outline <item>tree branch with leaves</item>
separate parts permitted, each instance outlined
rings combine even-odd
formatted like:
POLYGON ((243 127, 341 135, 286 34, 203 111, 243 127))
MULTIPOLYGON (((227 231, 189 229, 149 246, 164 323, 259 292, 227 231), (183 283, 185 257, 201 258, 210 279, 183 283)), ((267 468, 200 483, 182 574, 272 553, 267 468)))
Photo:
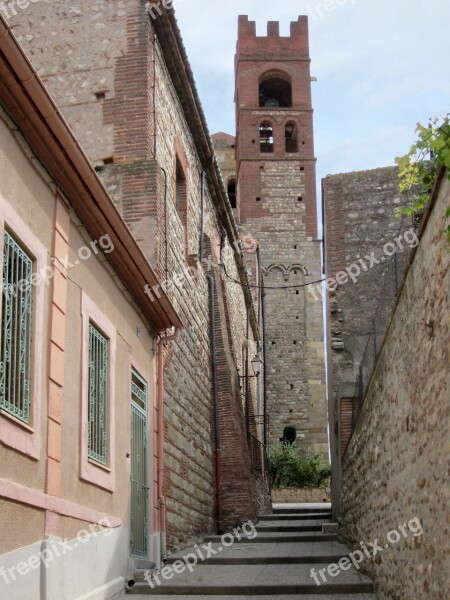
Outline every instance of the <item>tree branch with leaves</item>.
MULTIPOLYGON (((439 170, 443 167, 447 169, 447 174, 450 181, 450 113, 443 117, 437 117, 431 121, 429 127, 418 124, 416 130, 418 137, 407 155, 395 159, 399 169, 399 191, 407 195, 408 201, 407 205, 396 209, 397 216, 407 215, 414 216, 423 211, 430 199, 431 193, 439 170)), ((444 230, 450 242, 450 223, 444 230)), ((450 206, 445 214, 445 219, 450 219, 450 206)))

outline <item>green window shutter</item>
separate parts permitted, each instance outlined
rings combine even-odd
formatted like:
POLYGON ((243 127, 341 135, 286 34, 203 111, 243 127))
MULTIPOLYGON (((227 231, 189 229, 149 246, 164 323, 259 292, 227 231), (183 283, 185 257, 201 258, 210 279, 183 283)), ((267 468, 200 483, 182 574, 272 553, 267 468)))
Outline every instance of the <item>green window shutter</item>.
POLYGON ((88 457, 103 465, 107 465, 108 459, 108 408, 107 404, 108 382, 108 340, 98 331, 94 325, 89 324, 89 396, 88 417, 89 421, 88 436, 88 457))
POLYGON ((3 273, 2 290, 3 294, 2 303, 1 357, 0 368, 0 407, 7 412, 26 424, 30 424, 31 357, 32 315, 32 290, 31 279, 33 271, 33 260, 6 230, 4 236, 3 273))

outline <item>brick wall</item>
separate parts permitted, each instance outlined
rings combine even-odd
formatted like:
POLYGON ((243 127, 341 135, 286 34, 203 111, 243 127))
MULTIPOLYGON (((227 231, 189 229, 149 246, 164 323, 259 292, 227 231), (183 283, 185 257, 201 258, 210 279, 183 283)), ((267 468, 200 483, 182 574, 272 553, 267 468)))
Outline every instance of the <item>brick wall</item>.
POLYGON ((444 214, 450 202, 450 183, 445 177, 436 191, 434 206, 431 210, 403 288, 354 433, 344 458, 343 469, 343 507, 342 530, 347 541, 359 547, 359 541, 379 540, 380 545, 388 544, 389 548, 364 563, 364 567, 375 581, 379 600, 421 598, 429 600, 444 600, 449 596, 448 559, 449 506, 448 467, 450 408, 449 350, 450 324, 448 317, 450 308, 450 257, 447 238, 443 233, 445 223, 444 214), (406 526, 407 537, 396 544, 389 543, 388 533, 418 518, 424 533, 416 537, 406 526))

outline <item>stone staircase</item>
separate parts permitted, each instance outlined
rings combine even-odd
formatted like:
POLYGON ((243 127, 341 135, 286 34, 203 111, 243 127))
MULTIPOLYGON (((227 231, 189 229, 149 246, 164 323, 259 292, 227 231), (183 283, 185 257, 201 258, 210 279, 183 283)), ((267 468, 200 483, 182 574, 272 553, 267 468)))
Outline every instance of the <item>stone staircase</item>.
POLYGON ((278 505, 274 510, 274 514, 261 517, 256 528, 247 526, 238 542, 235 534, 230 534, 225 541, 219 536, 207 536, 196 545, 170 557, 166 566, 159 575, 152 579, 143 571, 137 573, 135 585, 129 590, 129 594, 146 596, 151 595, 160 600, 184 600, 207 597, 216 600, 244 600, 257 597, 266 597, 278 600, 376 600, 372 582, 352 565, 345 571, 341 570, 338 574, 331 568, 332 576, 327 569, 349 554, 348 547, 338 542, 336 533, 322 533, 322 526, 331 523, 331 510, 329 505, 278 505), (199 558, 200 552, 205 560, 199 558))

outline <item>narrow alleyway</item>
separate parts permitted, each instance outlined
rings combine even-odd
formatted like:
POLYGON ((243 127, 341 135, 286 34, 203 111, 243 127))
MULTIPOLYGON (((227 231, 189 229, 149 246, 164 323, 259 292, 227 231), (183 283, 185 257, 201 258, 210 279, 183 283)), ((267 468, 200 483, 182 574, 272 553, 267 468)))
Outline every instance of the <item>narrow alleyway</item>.
POLYGON ((322 524, 330 523, 330 505, 305 505, 275 505, 273 515, 262 516, 255 530, 245 529, 247 536, 240 541, 232 540, 233 535, 227 536, 226 541, 230 547, 223 547, 224 540, 217 536, 207 537, 197 545, 170 557, 167 566, 173 567, 166 572, 168 576, 146 582, 144 572, 140 573, 130 593, 143 599, 149 595, 164 600, 184 600, 207 597, 216 600, 234 599, 241 600, 262 596, 279 600, 303 599, 308 600, 376 600, 371 581, 352 566, 346 571, 335 572, 340 559, 349 554, 349 550, 337 540, 336 533, 322 533, 322 524), (195 564, 199 551, 211 555, 205 561, 195 564), (312 568, 321 586, 317 585, 312 575, 312 568), (328 570, 334 563, 336 568, 330 570, 335 576, 330 576, 328 570), (190 569, 185 567, 186 560, 191 564, 190 569))

